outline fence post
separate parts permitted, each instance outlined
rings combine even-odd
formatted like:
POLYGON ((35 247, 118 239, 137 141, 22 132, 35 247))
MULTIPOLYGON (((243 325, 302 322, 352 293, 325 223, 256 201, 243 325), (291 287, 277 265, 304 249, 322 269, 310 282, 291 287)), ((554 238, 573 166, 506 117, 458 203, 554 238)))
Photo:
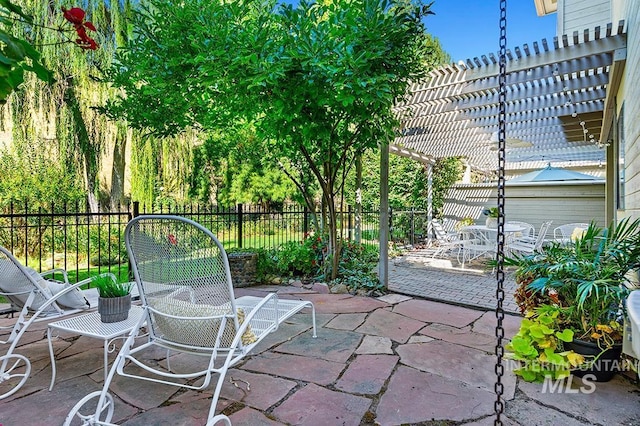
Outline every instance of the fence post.
POLYGON ((393 209, 394 208, 390 207, 388 209, 388 217, 389 237, 388 241, 393 241, 393 230, 394 232, 393 225, 393 209))
POLYGON ((308 216, 309 212, 306 203, 303 207, 303 235, 308 235, 309 229, 308 216))
POLYGON ((139 201, 134 201, 133 204, 133 211, 134 212, 130 213, 130 218, 132 219, 138 216, 139 216, 139 201))
POLYGON ((238 221, 237 232, 238 248, 242 248, 243 230, 243 205, 238 203, 237 208, 237 213, 238 221))
POLYGON ((410 209, 410 228, 411 238, 410 236, 411 245, 415 245, 415 228, 414 213, 414 209, 413 205, 410 209))
POLYGON ((351 205, 348 205, 348 216, 347 220, 348 232, 348 238, 349 240, 353 240, 353 229, 352 218, 353 220, 352 213, 352 209, 351 205))

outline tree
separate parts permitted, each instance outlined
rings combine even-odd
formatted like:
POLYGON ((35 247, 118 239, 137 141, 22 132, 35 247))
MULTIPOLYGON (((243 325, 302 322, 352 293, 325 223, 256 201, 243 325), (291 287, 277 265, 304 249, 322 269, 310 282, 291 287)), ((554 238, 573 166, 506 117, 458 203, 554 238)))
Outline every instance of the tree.
POLYGON ((424 59, 429 51, 422 19, 430 9, 419 0, 327 0, 314 3, 303 1, 297 6, 276 6, 274 1, 244 0, 229 2, 209 2, 201 0, 186 0, 178 4, 152 0, 149 7, 141 8, 135 23, 137 34, 120 54, 113 75, 114 84, 126 93, 119 101, 108 105, 106 110, 113 116, 126 118, 131 124, 165 136, 193 126, 209 131, 224 128, 241 120, 251 121, 264 144, 264 152, 276 161, 303 192, 306 203, 313 207, 314 200, 299 177, 312 175, 320 188, 328 242, 327 277, 336 278, 341 244, 337 237, 337 200, 356 157, 391 140, 399 122, 392 105, 405 94, 410 82, 425 75, 424 59))

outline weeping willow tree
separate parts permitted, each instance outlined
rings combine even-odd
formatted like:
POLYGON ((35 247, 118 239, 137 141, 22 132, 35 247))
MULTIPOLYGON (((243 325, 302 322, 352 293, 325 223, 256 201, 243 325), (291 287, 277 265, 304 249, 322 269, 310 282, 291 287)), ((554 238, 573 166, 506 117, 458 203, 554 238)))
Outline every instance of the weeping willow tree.
MULTIPOLYGON (((106 197, 118 204, 124 197, 126 146, 132 135, 122 122, 109 121, 94 108, 115 96, 115 91, 101 80, 102 70, 110 65, 117 46, 125 42, 129 35, 127 20, 130 8, 129 2, 84 1, 81 5, 96 28, 95 37, 101 47, 94 51, 80 49, 74 42, 75 36, 73 27, 68 34, 59 30, 63 25, 62 8, 71 6, 65 1, 22 0, 22 10, 33 18, 31 23, 17 22, 13 26, 14 33, 31 43, 40 53, 43 65, 53 72, 54 82, 48 85, 31 75, 25 75, 25 81, 9 98, 3 112, 3 124, 6 136, 10 131, 10 143, 5 139, 5 156, 9 152, 18 157, 32 151, 46 153, 52 169, 59 170, 73 182, 82 182, 75 186, 83 189, 91 212, 99 209, 100 183, 100 171, 102 166, 102 178, 110 180, 106 187, 106 197), (106 157, 108 164, 101 164, 106 157)), ((29 161, 22 161, 23 169, 13 170, 14 174, 30 174, 29 161)), ((30 194, 20 193, 18 187, 11 198, 23 198, 30 194)), ((66 188, 61 188, 57 198, 65 202, 66 188)))

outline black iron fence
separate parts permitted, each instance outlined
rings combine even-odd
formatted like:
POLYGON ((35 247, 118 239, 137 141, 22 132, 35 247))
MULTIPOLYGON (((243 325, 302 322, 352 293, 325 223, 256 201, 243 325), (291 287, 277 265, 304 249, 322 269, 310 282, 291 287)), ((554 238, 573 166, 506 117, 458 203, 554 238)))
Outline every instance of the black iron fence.
MULTIPOLYGON (((124 229, 129 220, 137 215, 146 213, 173 214, 187 217, 208 227, 218 238, 227 250, 238 248, 275 248, 288 241, 295 240, 299 241, 314 230, 310 212, 305 208, 298 206, 288 206, 276 211, 254 206, 238 205, 229 209, 211 205, 193 205, 178 207, 159 206, 148 210, 136 203, 106 212, 93 213, 81 205, 52 204, 32 210, 27 203, 19 206, 12 204, 5 210, 0 210, 0 244, 8 249, 24 263, 40 271, 57 268, 63 268, 70 272, 70 280, 75 281, 101 272, 111 272, 126 280, 128 274, 128 260, 124 243, 124 229)), ((423 240, 426 234, 426 212, 411 209, 390 211, 391 241, 403 244, 412 244, 423 240)), ((379 210, 362 212, 360 227, 360 239, 363 244, 377 245, 379 240, 379 210)), ((349 208, 338 216, 341 235, 344 239, 356 240, 356 215, 354 209, 349 208)))

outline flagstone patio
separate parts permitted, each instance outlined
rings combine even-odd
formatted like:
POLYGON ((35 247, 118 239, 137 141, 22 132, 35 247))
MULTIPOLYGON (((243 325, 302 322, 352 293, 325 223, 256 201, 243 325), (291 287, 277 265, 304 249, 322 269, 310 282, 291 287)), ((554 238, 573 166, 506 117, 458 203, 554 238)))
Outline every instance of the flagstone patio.
MULTIPOLYGON (((463 292, 470 284, 479 284, 489 296, 495 293, 491 278, 470 278, 458 273, 447 276, 413 265, 391 264, 390 269, 391 293, 377 299, 324 293, 321 286, 308 289, 298 286, 256 287, 238 290, 238 295, 277 291, 280 297, 312 300, 317 309, 318 338, 311 337, 311 316, 306 312, 295 315, 275 333, 263 341, 252 356, 227 374, 240 386, 226 381, 217 409, 229 415, 234 425, 359 425, 444 424, 491 425, 494 420, 494 332, 495 314, 483 307, 471 308, 469 303, 455 304, 432 300, 426 287, 431 282, 447 283, 463 292), (251 390, 247 391, 241 380, 251 382, 251 390), (422 289, 425 297, 413 295, 422 289)), ((43 324, 29 331, 19 352, 33 361, 32 377, 18 393, 0 403, 0 424, 4 426, 25 425, 60 425, 73 405, 85 395, 100 388, 103 378, 101 344, 94 339, 62 335, 54 342, 58 371, 55 387, 48 391, 51 370, 43 324)), ((507 362, 504 383, 505 412, 501 419, 508 425, 583 425, 640 424, 640 388, 629 374, 619 374, 609 383, 596 383, 592 393, 581 391, 586 386, 578 379, 572 381, 569 394, 564 388, 543 392, 542 385, 521 382, 511 372, 513 365, 507 362)), ((116 402, 114 420, 121 425, 204 425, 211 393, 182 390, 168 386, 116 378, 112 387, 116 402)), ((509 337, 517 332, 520 316, 506 315, 505 332, 509 337)), ((0 323, 5 324, 12 320, 3 318, 0 323)))

